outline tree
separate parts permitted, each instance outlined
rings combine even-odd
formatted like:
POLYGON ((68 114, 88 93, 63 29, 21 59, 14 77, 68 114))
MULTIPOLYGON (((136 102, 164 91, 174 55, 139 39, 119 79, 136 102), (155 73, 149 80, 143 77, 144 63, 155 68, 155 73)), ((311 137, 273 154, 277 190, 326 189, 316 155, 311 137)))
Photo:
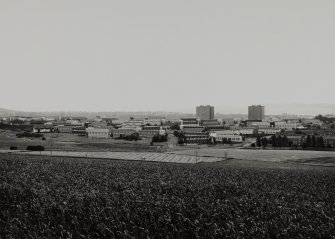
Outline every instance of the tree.
POLYGON ((180 130, 180 127, 178 123, 175 123, 171 125, 170 128, 172 130, 180 130))
POLYGON ((306 139, 306 147, 311 147, 312 143, 311 142, 311 137, 309 134, 306 139))
POLYGON ((261 148, 260 147, 262 146, 261 137, 259 136, 257 136, 256 143, 257 147, 261 148))
POLYGON ((316 147, 316 139, 315 135, 313 135, 311 141, 311 147, 316 147))
POLYGON ((283 145, 283 141, 281 136, 279 135, 277 138, 277 145, 278 147, 282 147, 283 145))
POLYGON ((264 136, 261 140, 261 142, 264 148, 267 147, 268 143, 268 139, 265 137, 264 136))
POLYGON ((288 139, 286 135, 284 135, 282 139, 282 146, 284 147, 288 147, 289 144, 288 139))
POLYGON ((322 136, 318 137, 316 139, 316 147, 319 148, 324 148, 325 144, 324 146, 324 140, 322 136))
POLYGON ((271 142, 273 147, 277 147, 277 139, 276 135, 272 135, 271 138, 271 142))

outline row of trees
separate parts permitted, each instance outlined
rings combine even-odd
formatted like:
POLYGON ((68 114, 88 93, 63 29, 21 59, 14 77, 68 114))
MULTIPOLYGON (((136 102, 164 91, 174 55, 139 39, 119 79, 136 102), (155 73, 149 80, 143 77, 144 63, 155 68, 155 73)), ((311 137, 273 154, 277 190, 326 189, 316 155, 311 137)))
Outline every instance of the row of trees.
POLYGON ((139 137, 139 133, 134 133, 130 135, 123 135, 121 134, 119 138, 120 139, 122 139, 130 141, 136 141, 140 139, 139 137))
MULTIPOLYGON (((257 147, 267 147, 269 143, 270 144, 274 147, 291 147, 293 146, 293 142, 288 139, 287 136, 275 135, 274 135, 269 139, 265 137, 258 136, 256 142, 257 147)), ((308 135, 306 138, 305 142, 301 145, 303 148, 322 148, 329 147, 331 146, 327 145, 323 137, 322 136, 308 135)))
POLYGON ((291 147, 293 144, 293 142, 289 141, 287 137, 287 136, 283 135, 285 136, 278 135, 274 135, 269 139, 266 137, 257 136, 256 143, 257 147, 267 147, 270 143, 272 146, 273 147, 291 147))
POLYGON ((315 119, 317 119, 325 123, 335 122, 335 117, 328 117, 320 115, 316 116, 315 119))
POLYGON ((306 140, 303 144, 303 148, 309 148, 311 147, 322 148, 326 147, 324 139, 322 136, 317 136, 313 135, 313 136, 308 135, 306 138, 306 140))

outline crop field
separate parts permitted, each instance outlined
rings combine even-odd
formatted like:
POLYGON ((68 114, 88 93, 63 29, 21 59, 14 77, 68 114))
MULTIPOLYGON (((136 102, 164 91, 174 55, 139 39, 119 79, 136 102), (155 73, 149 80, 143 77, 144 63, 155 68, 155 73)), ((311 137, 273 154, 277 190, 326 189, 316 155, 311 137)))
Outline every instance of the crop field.
POLYGON ((236 159, 249 160, 261 161, 276 162, 294 162, 316 164, 316 165, 335 166, 335 152, 313 151, 291 150, 257 150, 237 149, 233 149, 229 148, 225 149, 209 148, 202 148, 198 149, 189 149, 178 151, 173 152, 169 152, 170 154, 185 155, 194 155, 196 154, 203 157, 227 157, 236 159))
MULTIPOLYGON (((225 238, 335 238, 335 172, 330 168, 303 166, 304 168, 287 169, 237 166, 229 163, 234 160, 208 164, 180 164, 151 162, 55 157, 28 155, 0 154, 0 238, 225 238)), ((256 161, 258 165, 271 163, 256 161)))
POLYGON ((70 151, 15 151, 15 152, 8 150, 0 150, 0 153, 6 153, 10 152, 12 154, 40 155, 47 155, 69 157, 97 158, 104 159, 134 160, 143 161, 169 162, 178 163, 183 163, 212 162, 217 162, 225 159, 213 157, 200 157, 193 155, 184 155, 170 154, 150 152, 92 152, 70 151))

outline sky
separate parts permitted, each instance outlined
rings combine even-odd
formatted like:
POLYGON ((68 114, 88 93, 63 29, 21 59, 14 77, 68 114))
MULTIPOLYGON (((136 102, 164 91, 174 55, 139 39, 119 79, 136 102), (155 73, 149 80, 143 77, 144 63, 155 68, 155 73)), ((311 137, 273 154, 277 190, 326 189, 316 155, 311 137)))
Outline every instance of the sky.
POLYGON ((75 110, 86 111, 194 111, 197 104, 213 105, 222 113, 239 113, 252 104, 278 105, 311 104, 335 104, 335 1, 283 0, 279 1, 265 0, 226 1, 168 0, 117 1, 53 0, 30 1, 0 0, 0 108, 31 111, 75 110))

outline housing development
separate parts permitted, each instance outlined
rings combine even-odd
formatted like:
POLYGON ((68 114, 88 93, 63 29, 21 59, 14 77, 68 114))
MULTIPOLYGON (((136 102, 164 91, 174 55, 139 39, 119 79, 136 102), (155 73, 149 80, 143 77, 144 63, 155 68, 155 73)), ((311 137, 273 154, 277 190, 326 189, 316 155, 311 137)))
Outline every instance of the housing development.
POLYGON ((159 146, 172 148, 178 145, 215 145, 220 144, 228 146, 247 148, 268 147, 274 148, 331 150, 335 148, 335 133, 334 126, 335 117, 331 115, 323 116, 291 116, 285 115, 269 116, 265 115, 265 107, 261 105, 252 105, 248 107, 248 115, 244 118, 215 118, 214 107, 209 105, 196 106, 195 117, 179 118, 152 116, 140 118, 130 117, 126 119, 120 119, 116 117, 109 117, 97 116, 93 118, 81 117, 61 116, 57 118, 53 117, 43 117, 9 116, 0 118, 0 125, 2 129, 18 128, 29 136, 39 136, 48 138, 47 134, 73 135, 90 139, 110 139, 124 141, 135 141, 146 140, 149 144, 168 142, 159 146))

